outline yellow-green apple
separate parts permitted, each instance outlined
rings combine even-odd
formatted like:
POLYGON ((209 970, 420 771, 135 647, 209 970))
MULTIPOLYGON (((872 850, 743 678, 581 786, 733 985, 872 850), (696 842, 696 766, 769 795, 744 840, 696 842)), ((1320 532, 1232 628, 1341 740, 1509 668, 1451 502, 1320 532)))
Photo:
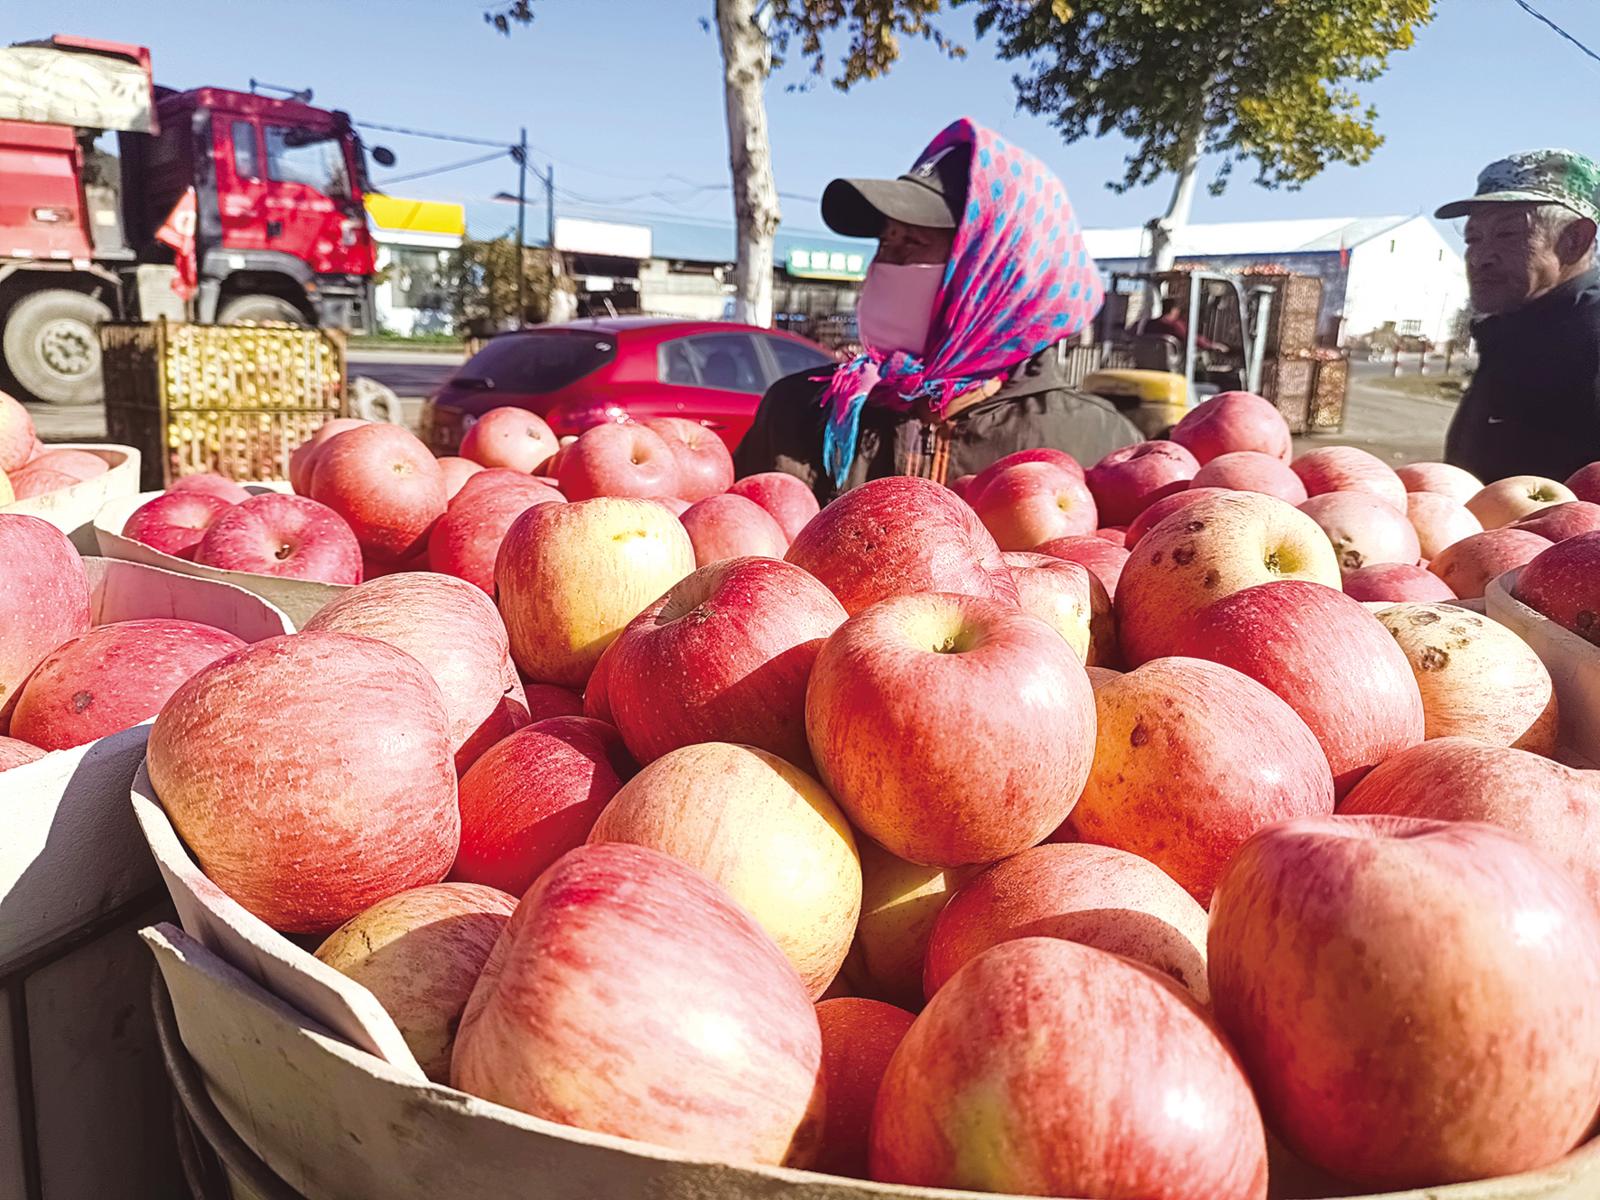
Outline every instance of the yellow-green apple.
POLYGON ((509 635, 513 659, 529 681, 582 688, 601 653, 633 618, 694 569, 693 546, 677 517, 650 500, 606 497, 563 504, 540 504, 521 513, 510 526, 500 547, 495 572, 498 604, 509 635))
POLYGON ((776 519, 791 542, 819 511, 818 501, 810 489, 798 477, 779 471, 754 474, 735 481, 728 489, 732 494, 742 496, 757 503, 776 519))
POLYGON ((530 721, 522 686, 510 658, 507 634, 492 600, 469 582, 433 572, 402 572, 364 583, 329 602, 301 627, 303 631, 330 631, 375 638, 411 655, 428 671, 441 691, 451 726, 451 742, 458 772, 464 772, 485 750, 530 721))
POLYGON ((0 509, 9 506, 15 499, 15 494, 9 477, 0 471, 0 509))
POLYGON ((809 523, 792 542, 785 557, 824 582, 852 615, 883 599, 914 593, 939 592, 961 593, 1016 604, 1017 592, 997 545, 972 508, 941 485, 917 477, 895 476, 873 480, 842 495, 809 523))
POLYGON ((1395 471, 1409 493, 1425 492, 1441 495, 1462 506, 1482 489, 1483 483, 1474 475, 1459 467, 1444 462, 1417 462, 1396 467, 1395 471))
POLYGON ((336 929, 316 950, 316 958, 367 988, 390 1015, 428 1079, 447 1085, 457 1025, 473 988, 494 945, 516 908, 516 898, 494 888, 464 883, 440 883, 411 889, 378 902, 336 929))
POLYGON ((1423 491, 1410 491, 1406 498, 1406 515, 1417 535, 1421 559, 1430 561, 1456 542, 1483 531, 1483 525, 1462 503, 1441 494, 1423 491))
POLYGON ((219 628, 187 620, 156 618, 116 622, 93 628, 66 641, 45 658, 26 680, 10 719, 10 735, 49 751, 79 746, 153 718, 177 688, 206 665, 245 645, 242 639, 219 628))
POLYGON ((846 971, 855 966, 854 979, 860 992, 911 1009, 920 1008, 923 998, 923 973, 927 947, 938 915, 960 884, 982 868, 973 866, 957 868, 928 867, 898 858, 863 836, 857 840, 863 878, 862 904, 855 942, 846 971))
POLYGON ((678 467, 671 449, 660 435, 640 424, 604 423, 585 431, 563 456, 558 477, 560 490, 572 501, 602 497, 674 497, 679 485, 678 467))
POLYGON ((1549 539, 1528 530, 1506 527, 1468 536, 1447 547, 1429 562, 1428 568, 1448 584, 1461 599, 1474 599, 1482 597, 1490 580, 1514 568, 1526 564, 1553 544, 1549 539))
POLYGON ((1514 523, 1513 528, 1525 529, 1556 542, 1584 533, 1600 531, 1600 504, 1577 500, 1550 505, 1514 523))
POLYGON ((1171 440, 1189 451, 1199 463, 1206 464, 1228 453, 1246 452, 1261 453, 1287 464, 1292 454, 1292 440, 1286 420, 1272 403, 1260 396, 1246 392, 1226 392, 1209 398, 1185 415, 1171 431, 1171 440))
POLYGON ((1343 583, 1344 592, 1357 601, 1397 603, 1412 601, 1422 602, 1452 600, 1456 598, 1454 591, 1439 577, 1425 567, 1415 563, 1377 563, 1345 573, 1343 583))
POLYGON ((968 502, 1002 550, 1029 550, 1043 542, 1065 536, 1092 533, 1098 523, 1095 505, 1085 482, 1052 463, 1037 461, 1015 464, 993 475, 979 492, 969 495, 968 502))
POLYGON ((1143 535, 1156 524, 1170 514, 1189 505, 1213 497, 1228 494, 1232 489, 1213 487, 1197 487, 1192 484, 1189 488, 1157 500, 1144 510, 1125 527, 1122 545, 1131 552, 1143 535))
POLYGON ((913 1014, 890 1004, 866 998, 846 997, 823 1000, 815 1007, 821 1032, 826 1112, 821 1150, 813 1169, 865 1179, 867 1171, 868 1145, 871 1120, 881 1080, 895 1051, 913 1022, 913 1014))
POLYGON ((812 998, 820 997, 838 973, 854 936, 861 903, 862 875, 853 833, 838 806, 814 778, 774 755, 748 746, 711 742, 679 748, 647 765, 611 799, 589 833, 589 843, 620 842, 646 846, 685 862, 721 886, 756 919, 788 957, 812 998))
POLYGON ((46 752, 39 748, 19 739, 7 736, 0 736, 0 772, 31 763, 44 757, 46 752))
POLYGON ((123 536, 175 557, 192 560, 202 539, 216 517, 233 506, 232 502, 211 494, 191 489, 164 492, 139 507, 125 522, 122 532, 123 536))
POLYGON ((1200 466, 1190 451, 1175 442, 1147 441, 1113 451, 1085 472, 1085 481, 1094 501, 1100 524, 1125 526, 1153 502, 1167 495, 1186 490, 1200 466))
POLYGON ((829 590, 802 569, 777 558, 732 558, 694 571, 636 617, 614 642, 607 698, 612 718, 634 758, 645 764, 675 749, 701 742, 733 742, 758 747, 799 766, 810 763, 805 724, 805 693, 814 662, 826 638, 846 620, 846 612, 829 590))
POLYGON ((1122 568, 1130 553, 1123 547, 1096 535, 1056 538, 1040 544, 1036 549, 1037 553, 1077 563, 1084 566, 1094 574, 1110 596, 1114 599, 1122 568))
POLYGON ((428 565, 431 570, 459 577, 493 594, 495 561, 506 532, 521 513, 538 504, 563 502, 563 495, 545 482, 503 468, 484 469, 468 480, 430 531, 428 542, 428 565))
POLYGON ((207 472, 180 477, 167 488, 168 492, 196 492, 221 498, 231 504, 243 502, 251 497, 251 493, 241 485, 217 473, 207 472))
POLYGON ((456 496, 471 477, 485 470, 484 466, 469 459, 457 456, 444 456, 437 460, 445 482, 447 505, 456 496))
POLYGON ((548 866, 586 840, 600 812, 621 787, 623 781, 608 753, 608 726, 584 717, 553 718, 531 724, 490 747, 460 779, 461 842, 449 875, 452 880, 488 885, 520 897, 548 866))
POLYGON ((1406 488, 1392 468, 1375 456, 1356 447, 1334 446, 1312 450, 1293 460, 1291 466, 1304 484, 1309 497, 1336 491, 1358 491, 1377 496, 1401 512, 1405 511, 1406 488))
POLYGON ((692 504, 678 516, 694 549, 696 565, 702 567, 727 560, 753 556, 781 559, 788 548, 788 540, 777 520, 754 502, 740 495, 716 494, 692 504))
POLYGON ((366 420, 358 418, 332 418, 316 429, 311 436, 291 453, 289 461, 289 475, 292 489, 298 495, 309 496, 313 468, 321 447, 329 440, 341 433, 368 424, 366 420))
POLYGON ((43 520, 30 516, 0 513, 0 732, 4 732, 25 680, 42 660, 65 641, 90 629, 91 616, 89 587, 82 558, 64 534, 43 520))
POLYGON ((1515 598, 1567 629, 1600 646, 1600 532, 1591 532, 1572 537, 1542 551, 1521 569, 1514 588, 1515 598))
POLYGON ((1553 505, 1572 501, 1578 498, 1563 484, 1541 476, 1519 475, 1501 479, 1489 484, 1466 502, 1466 506, 1488 531, 1512 524, 1553 505))
POLYGON ((1558 729, 1558 704, 1549 672, 1530 646, 1504 625, 1450 603, 1404 603, 1378 611, 1376 618, 1388 629, 1409 662, 1420 691, 1425 717, 1425 737, 1430 739, 1455 736, 1468 737, 1491 745, 1515 747, 1543 755, 1554 754, 1558 729))
POLYGON ((1225 664, 1252 677, 1280 696, 1312 730, 1329 762, 1337 792, 1342 795, 1367 771, 1395 753, 1423 740, 1425 720, 1421 696, 1407 659, 1383 625, 1359 602, 1330 587, 1302 581, 1283 581, 1247 589, 1208 606, 1185 634, 1179 652, 1225 664), (1339 647, 1337 655, 1329 656, 1329 646, 1339 647))
POLYGON ((1340 587, 1340 569, 1332 547, 1322 529, 1308 516, 1280 500, 1254 493, 1229 492, 1191 504, 1169 515, 1141 537, 1124 566, 1116 602, 1119 633, 1124 658, 1130 666, 1176 652, 1186 630, 1207 605, 1249 587, 1278 580, 1303 580, 1340 587))
POLYGON ((361 547, 349 524, 329 507, 306 497, 277 493, 265 493, 218 512, 192 554, 195 562, 221 569, 339 584, 358 584, 364 575, 361 547))
POLYGON ((1004 558, 1016 582, 1022 609, 1050 625, 1066 639, 1079 659, 1089 665, 1115 661, 1117 649, 1112 602, 1104 586, 1083 564, 1040 553, 1005 552, 1004 558))
POLYGON ((1250 449, 1221 454, 1204 463, 1191 481, 1191 487, 1213 487, 1235 490, 1260 492, 1296 505, 1302 504, 1307 498, 1305 486, 1283 458, 1250 449))
POLYGON ((1346 572, 1377 563, 1416 563, 1421 556, 1418 537, 1404 511, 1368 493, 1353 491, 1333 491, 1313 496, 1298 506, 1300 511, 1311 517, 1323 530, 1333 547, 1342 571, 1346 572))
POLYGON ((1042 936, 1066 939, 1130 958, 1170 975, 1203 1005, 1208 1002, 1205 959, 1206 911, 1180 885, 1151 861, 1112 847, 1080 843, 1039 845, 988 867, 962 885, 940 913, 931 936, 924 969, 924 991, 930 999, 966 963, 993 946, 1019 937, 1042 936))
POLYGON ((326 933, 384 897, 443 878, 456 854, 460 825, 449 721, 438 686, 415 658, 374 639, 338 633, 303 633, 269 639, 234 651, 199 671, 171 696, 151 730, 146 758, 151 781, 172 822, 212 882, 273 928, 292 933, 326 933))
POLYGON ((310 498, 331 508, 348 522, 365 556, 379 562, 398 563, 424 552, 430 527, 446 511, 447 497, 443 473, 429 449, 403 426, 372 422, 330 437, 316 452, 310 498))
POLYGON ((459 455, 484 467, 509 469, 530 475, 557 452, 559 443, 549 425, 535 413, 513 405, 487 410, 466 432, 461 441, 459 455))
POLYGON ((730 451, 718 435, 697 421, 670 417, 647 420, 642 423, 665 440, 677 465, 677 497, 692 503, 727 491, 734 480, 734 467, 730 451))
POLYGON ((1025 937, 1001 943, 968 962, 933 997, 898 1047, 882 1082, 871 1130, 871 1177, 887 1183, 1054 1196, 1161 1197, 1165 1200, 1266 1200, 1267 1158, 1262 1119, 1244 1072, 1207 1015, 1177 984, 1152 968, 1092 947, 1051 937, 1025 937))
POLYGON ((555 863, 523 897, 471 995, 457 1035, 451 1073, 454 1086, 473 1095, 561 1124, 641 1141, 710 1160, 809 1166, 820 1144, 823 1110, 820 1030, 814 1007, 789 961, 753 917, 716 884, 685 863, 644 846, 606 843, 581 846, 555 863))
POLYGON ((1600 503, 1600 462, 1594 462, 1580 468, 1565 481, 1565 485, 1572 491, 1577 498, 1594 503, 1600 503))
POLYGON ((1431 740, 1396 755, 1370 773, 1341 803, 1340 814, 1381 814, 1449 821, 1486 822, 1503 828, 1533 844, 1567 868, 1586 893, 1600 905, 1600 771, 1576 769, 1523 750, 1490 745, 1460 736, 1431 740))
POLYGON ((29 460, 36 442, 35 428, 31 415, 23 405, 7 393, 0 392, 0 475, 17 471, 29 460))
POLYGON ((858 828, 898 857, 938 866, 988 863, 1038 843, 1063 821, 1082 789, 1094 748, 1094 699, 1083 665, 1055 628, 1007 603, 946 593, 924 593, 892 598, 850 618, 827 640, 816 660, 806 698, 806 724, 812 755, 825 784, 858 828))
POLYGON ((1286 821, 1256 834, 1230 865, 1213 900, 1207 949, 1213 1009, 1248 1071, 1268 1122, 1300 1157, 1365 1189, 1388 1192, 1517 1174, 1553 1163, 1586 1136, 1600 1102, 1600 910, 1556 862, 1520 838, 1488 824, 1381 816, 1339 817, 1286 821))
POLYGON ((1219 876, 1238 847, 1255 831, 1273 822, 1299 816, 1330 814, 1334 809, 1334 783, 1329 764, 1311 730, 1289 705, 1261 683, 1229 667, 1193 658, 1156 659, 1095 689, 1097 735, 1093 769, 1068 822, 1077 840, 1116 847, 1154 862, 1204 906, 1219 876))

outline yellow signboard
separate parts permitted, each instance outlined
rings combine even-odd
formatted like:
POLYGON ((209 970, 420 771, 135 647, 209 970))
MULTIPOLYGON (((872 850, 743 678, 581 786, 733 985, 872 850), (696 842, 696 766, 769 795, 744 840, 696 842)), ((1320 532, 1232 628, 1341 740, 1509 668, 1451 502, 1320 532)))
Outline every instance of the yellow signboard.
POLYGON ((366 209, 374 227, 387 231, 435 234, 459 237, 465 236, 466 226, 464 205, 458 203, 409 199, 379 194, 368 194, 365 198, 366 209))

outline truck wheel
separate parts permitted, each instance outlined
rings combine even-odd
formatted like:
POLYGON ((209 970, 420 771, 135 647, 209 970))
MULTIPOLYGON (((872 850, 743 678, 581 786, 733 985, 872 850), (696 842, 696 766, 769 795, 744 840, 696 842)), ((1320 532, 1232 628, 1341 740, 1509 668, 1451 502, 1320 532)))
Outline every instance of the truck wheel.
POLYGON ((61 289, 39 291, 18 301, 6 315, 4 332, 0 342, 6 365, 19 387, 39 400, 58 405, 75 406, 99 403, 104 395, 98 325, 112 317, 107 306, 87 294, 61 289))
POLYGON ((294 304, 280 297, 268 294, 254 294, 235 297, 221 306, 216 318, 218 324, 229 324, 247 322, 265 323, 269 322, 284 323, 297 326, 304 326, 308 323, 303 313, 294 304))

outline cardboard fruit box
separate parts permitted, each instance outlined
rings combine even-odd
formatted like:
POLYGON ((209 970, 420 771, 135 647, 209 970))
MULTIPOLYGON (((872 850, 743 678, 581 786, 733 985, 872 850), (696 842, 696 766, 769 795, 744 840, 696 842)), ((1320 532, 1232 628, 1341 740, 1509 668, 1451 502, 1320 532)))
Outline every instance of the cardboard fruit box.
POLYGON ((106 473, 78 484, 1 506, 0 512, 34 516, 49 522, 68 536, 83 554, 97 553, 93 525, 94 517, 107 502, 136 494, 139 489, 141 455, 134 447, 97 443, 49 444, 48 450, 71 449, 86 451, 106 461, 109 467, 106 473))

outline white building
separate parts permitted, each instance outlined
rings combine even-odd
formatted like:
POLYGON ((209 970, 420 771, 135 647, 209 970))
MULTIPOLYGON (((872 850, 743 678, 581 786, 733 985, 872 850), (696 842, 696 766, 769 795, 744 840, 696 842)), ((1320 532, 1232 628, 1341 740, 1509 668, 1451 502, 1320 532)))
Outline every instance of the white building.
POLYGON ((465 207, 456 203, 416 200, 370 193, 365 198, 380 280, 373 292, 377 328, 405 336, 454 331, 448 295, 440 277, 450 252, 461 247, 466 232, 465 207))
MULTIPOLYGON (((1420 335, 1439 344, 1449 339, 1468 297, 1463 258, 1427 216, 1392 216, 1372 218, 1335 218, 1189 225, 1177 235, 1176 256, 1181 264, 1227 271, 1273 264, 1295 273, 1319 275, 1324 281, 1320 341, 1338 345, 1392 323, 1397 332, 1420 335)), ((1142 270, 1150 236, 1144 228, 1090 229, 1084 233, 1091 253, 1106 272, 1142 270)))

